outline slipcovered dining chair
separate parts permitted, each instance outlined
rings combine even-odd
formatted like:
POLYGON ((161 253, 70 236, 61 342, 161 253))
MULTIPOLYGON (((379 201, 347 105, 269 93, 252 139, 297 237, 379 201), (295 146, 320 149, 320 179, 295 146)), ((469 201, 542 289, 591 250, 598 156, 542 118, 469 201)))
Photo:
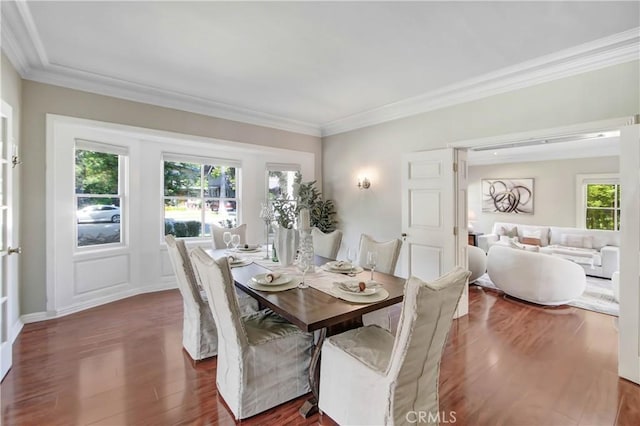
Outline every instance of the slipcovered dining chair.
MULTIPOLYGON (((205 295, 196 280, 192 266, 184 241, 176 238, 169 234, 165 238, 169 255, 177 280, 177 284, 183 300, 183 346, 191 358, 196 361, 217 355, 218 341, 215 323, 205 295)), ((242 312, 249 313, 257 311, 258 305, 257 301, 244 293, 237 293, 242 312)))
POLYGON ((314 251, 315 254, 330 259, 336 259, 342 239, 343 234, 341 230, 335 230, 329 233, 325 233, 316 227, 312 227, 312 236, 314 251))
POLYGON ((209 304, 217 325, 219 344, 216 373, 217 389, 237 420, 249 417, 302 395, 310 392, 308 375, 313 337, 269 310, 265 310, 246 316, 241 316, 234 292, 234 284, 226 256, 216 260, 210 257, 199 247, 190 252, 196 273, 208 296, 209 304))
MULTIPOLYGON (((377 252, 376 271, 392 275, 395 270, 399 256, 402 243, 401 239, 396 239, 384 242, 379 242, 375 240, 370 236, 366 234, 361 235, 359 250, 358 263, 362 266, 367 266, 367 252, 372 251, 377 252)), ((382 309, 363 315, 363 321, 364 325, 370 325, 374 324, 391 331, 401 309, 400 303, 390 307, 382 309)))
POLYGON ((213 244, 215 249, 222 249, 227 247, 223 240, 223 235, 225 232, 229 232, 232 234, 238 234, 240 237, 240 244, 246 244, 246 224, 242 224, 236 227, 232 228, 224 228, 214 224, 211 225, 212 232, 213 244))
POLYGON ((438 390, 439 368, 442 354, 456 308, 469 274, 467 270, 458 267, 431 283, 426 283, 415 277, 408 278, 405 286, 404 299, 398 332, 395 337, 389 332, 376 326, 366 326, 335 335, 325 340, 322 349, 319 401, 319 408, 340 425, 395 425, 408 423, 407 413, 425 413, 426 418, 437 419, 439 408, 438 390))

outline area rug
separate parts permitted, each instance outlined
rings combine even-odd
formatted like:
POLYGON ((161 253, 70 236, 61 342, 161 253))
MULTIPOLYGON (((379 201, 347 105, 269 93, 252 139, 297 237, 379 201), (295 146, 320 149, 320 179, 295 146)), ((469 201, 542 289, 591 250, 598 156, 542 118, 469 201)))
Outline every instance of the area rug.
MULTIPOLYGON (((568 304, 575 307, 615 316, 619 316, 619 304, 614 300, 611 280, 587 276, 586 279, 586 288, 582 296, 578 299, 568 304)), ((490 279, 486 273, 472 284, 488 288, 501 292, 490 279)))

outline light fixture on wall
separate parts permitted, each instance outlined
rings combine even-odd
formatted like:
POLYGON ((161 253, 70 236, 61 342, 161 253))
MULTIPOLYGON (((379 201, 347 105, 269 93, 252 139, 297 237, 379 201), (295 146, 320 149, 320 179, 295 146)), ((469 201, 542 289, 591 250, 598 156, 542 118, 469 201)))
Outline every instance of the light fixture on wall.
POLYGON ((369 189, 371 185, 371 184, 370 180, 366 177, 359 177, 358 179, 358 183, 357 185, 359 189, 369 189))
POLYGON ((19 158, 18 153, 18 149, 17 145, 14 145, 13 148, 13 153, 11 159, 11 163, 13 168, 14 168, 18 165, 23 163, 22 162, 19 158))

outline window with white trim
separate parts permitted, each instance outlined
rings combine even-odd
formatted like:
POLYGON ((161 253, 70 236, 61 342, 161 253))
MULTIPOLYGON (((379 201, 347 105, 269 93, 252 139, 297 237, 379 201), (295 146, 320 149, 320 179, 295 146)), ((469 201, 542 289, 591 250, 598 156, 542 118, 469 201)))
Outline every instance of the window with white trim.
POLYGON ((177 237, 201 237, 210 236, 212 223, 224 227, 233 227, 238 224, 240 209, 238 194, 239 162, 224 160, 169 155, 165 155, 163 160, 164 235, 171 234, 177 237))
POLYGON ((75 167, 76 229, 76 247, 82 247, 123 243, 122 226, 125 173, 126 161, 128 153, 126 148, 102 143, 80 140, 76 140, 75 149, 75 167))
POLYGON ((290 199, 293 193, 293 185, 295 180, 295 176, 300 170, 300 165, 296 164, 279 164, 269 163, 267 166, 267 200, 271 201, 275 199, 281 198, 285 193, 290 199))
POLYGON ((582 197, 579 213, 579 224, 587 229, 616 230, 620 230, 621 195, 619 179, 617 175, 579 175, 579 186, 582 197))

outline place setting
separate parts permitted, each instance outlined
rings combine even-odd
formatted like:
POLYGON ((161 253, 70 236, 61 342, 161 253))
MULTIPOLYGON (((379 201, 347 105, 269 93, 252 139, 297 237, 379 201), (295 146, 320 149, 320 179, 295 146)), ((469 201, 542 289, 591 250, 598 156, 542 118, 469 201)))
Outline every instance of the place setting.
POLYGON ((346 260, 342 260, 330 261, 321 266, 323 270, 330 272, 344 274, 351 276, 354 276, 364 271, 364 269, 358 265, 354 264, 353 262, 355 255, 355 251, 352 249, 347 249, 347 256, 346 260))
POLYGON ((383 284, 374 281, 346 280, 347 281, 334 282, 331 291, 332 295, 343 300, 355 303, 372 303, 384 300, 389 296, 389 292, 381 285, 383 284))
POLYGON ((253 276, 247 284, 250 287, 256 290, 271 292, 278 292, 287 290, 297 288, 299 284, 299 280, 292 275, 274 272, 263 273, 253 276))
POLYGON ((230 267, 232 268, 246 266, 254 262, 250 259, 235 255, 228 255, 227 257, 229 264, 230 267))

